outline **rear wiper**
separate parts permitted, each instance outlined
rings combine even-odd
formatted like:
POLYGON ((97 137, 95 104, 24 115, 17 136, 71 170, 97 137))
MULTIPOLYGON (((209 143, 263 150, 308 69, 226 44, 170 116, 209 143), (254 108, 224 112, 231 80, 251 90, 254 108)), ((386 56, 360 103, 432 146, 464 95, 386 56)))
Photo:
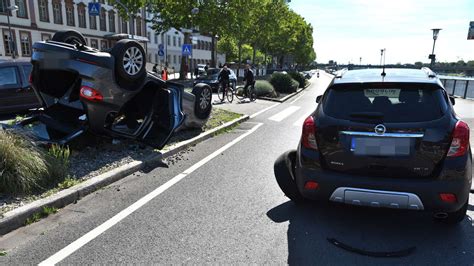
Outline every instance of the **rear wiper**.
POLYGON ((355 112, 350 114, 350 117, 359 118, 377 119, 380 119, 384 117, 384 114, 380 112, 355 112))

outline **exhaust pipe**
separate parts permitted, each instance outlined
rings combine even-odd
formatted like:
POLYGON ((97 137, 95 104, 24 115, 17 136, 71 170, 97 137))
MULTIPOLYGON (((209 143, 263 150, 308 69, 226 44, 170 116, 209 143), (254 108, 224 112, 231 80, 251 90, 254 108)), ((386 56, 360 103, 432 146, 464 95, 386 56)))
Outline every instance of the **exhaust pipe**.
POLYGON ((448 216, 448 214, 444 212, 437 212, 439 213, 435 213, 434 216, 436 219, 446 219, 448 216))

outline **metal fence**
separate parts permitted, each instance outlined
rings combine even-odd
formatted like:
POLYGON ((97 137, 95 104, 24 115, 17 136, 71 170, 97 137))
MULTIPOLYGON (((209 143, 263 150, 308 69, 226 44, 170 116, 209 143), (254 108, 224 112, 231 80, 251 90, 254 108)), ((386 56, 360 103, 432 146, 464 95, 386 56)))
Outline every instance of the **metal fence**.
POLYGON ((444 77, 440 77, 440 79, 444 86, 447 92, 451 95, 461 97, 465 99, 468 98, 474 99, 474 78, 449 77, 443 76, 444 77))

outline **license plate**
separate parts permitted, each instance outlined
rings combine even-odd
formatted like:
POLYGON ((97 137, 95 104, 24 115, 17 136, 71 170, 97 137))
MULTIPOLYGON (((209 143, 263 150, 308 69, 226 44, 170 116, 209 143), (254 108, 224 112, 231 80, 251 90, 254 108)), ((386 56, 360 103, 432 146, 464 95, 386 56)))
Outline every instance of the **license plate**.
POLYGON ((362 138, 354 137, 351 142, 351 151, 356 155, 384 156, 406 156, 410 155, 411 143, 410 138, 390 138, 366 137, 362 138))

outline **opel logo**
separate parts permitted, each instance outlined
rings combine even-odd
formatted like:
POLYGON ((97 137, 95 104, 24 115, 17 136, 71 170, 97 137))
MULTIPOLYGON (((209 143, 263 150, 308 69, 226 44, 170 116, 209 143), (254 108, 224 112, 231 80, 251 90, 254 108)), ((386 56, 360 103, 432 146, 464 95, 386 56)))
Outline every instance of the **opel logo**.
POLYGON ((376 126, 375 126, 374 130, 377 135, 384 135, 386 131, 386 127, 384 125, 380 124, 376 126))

